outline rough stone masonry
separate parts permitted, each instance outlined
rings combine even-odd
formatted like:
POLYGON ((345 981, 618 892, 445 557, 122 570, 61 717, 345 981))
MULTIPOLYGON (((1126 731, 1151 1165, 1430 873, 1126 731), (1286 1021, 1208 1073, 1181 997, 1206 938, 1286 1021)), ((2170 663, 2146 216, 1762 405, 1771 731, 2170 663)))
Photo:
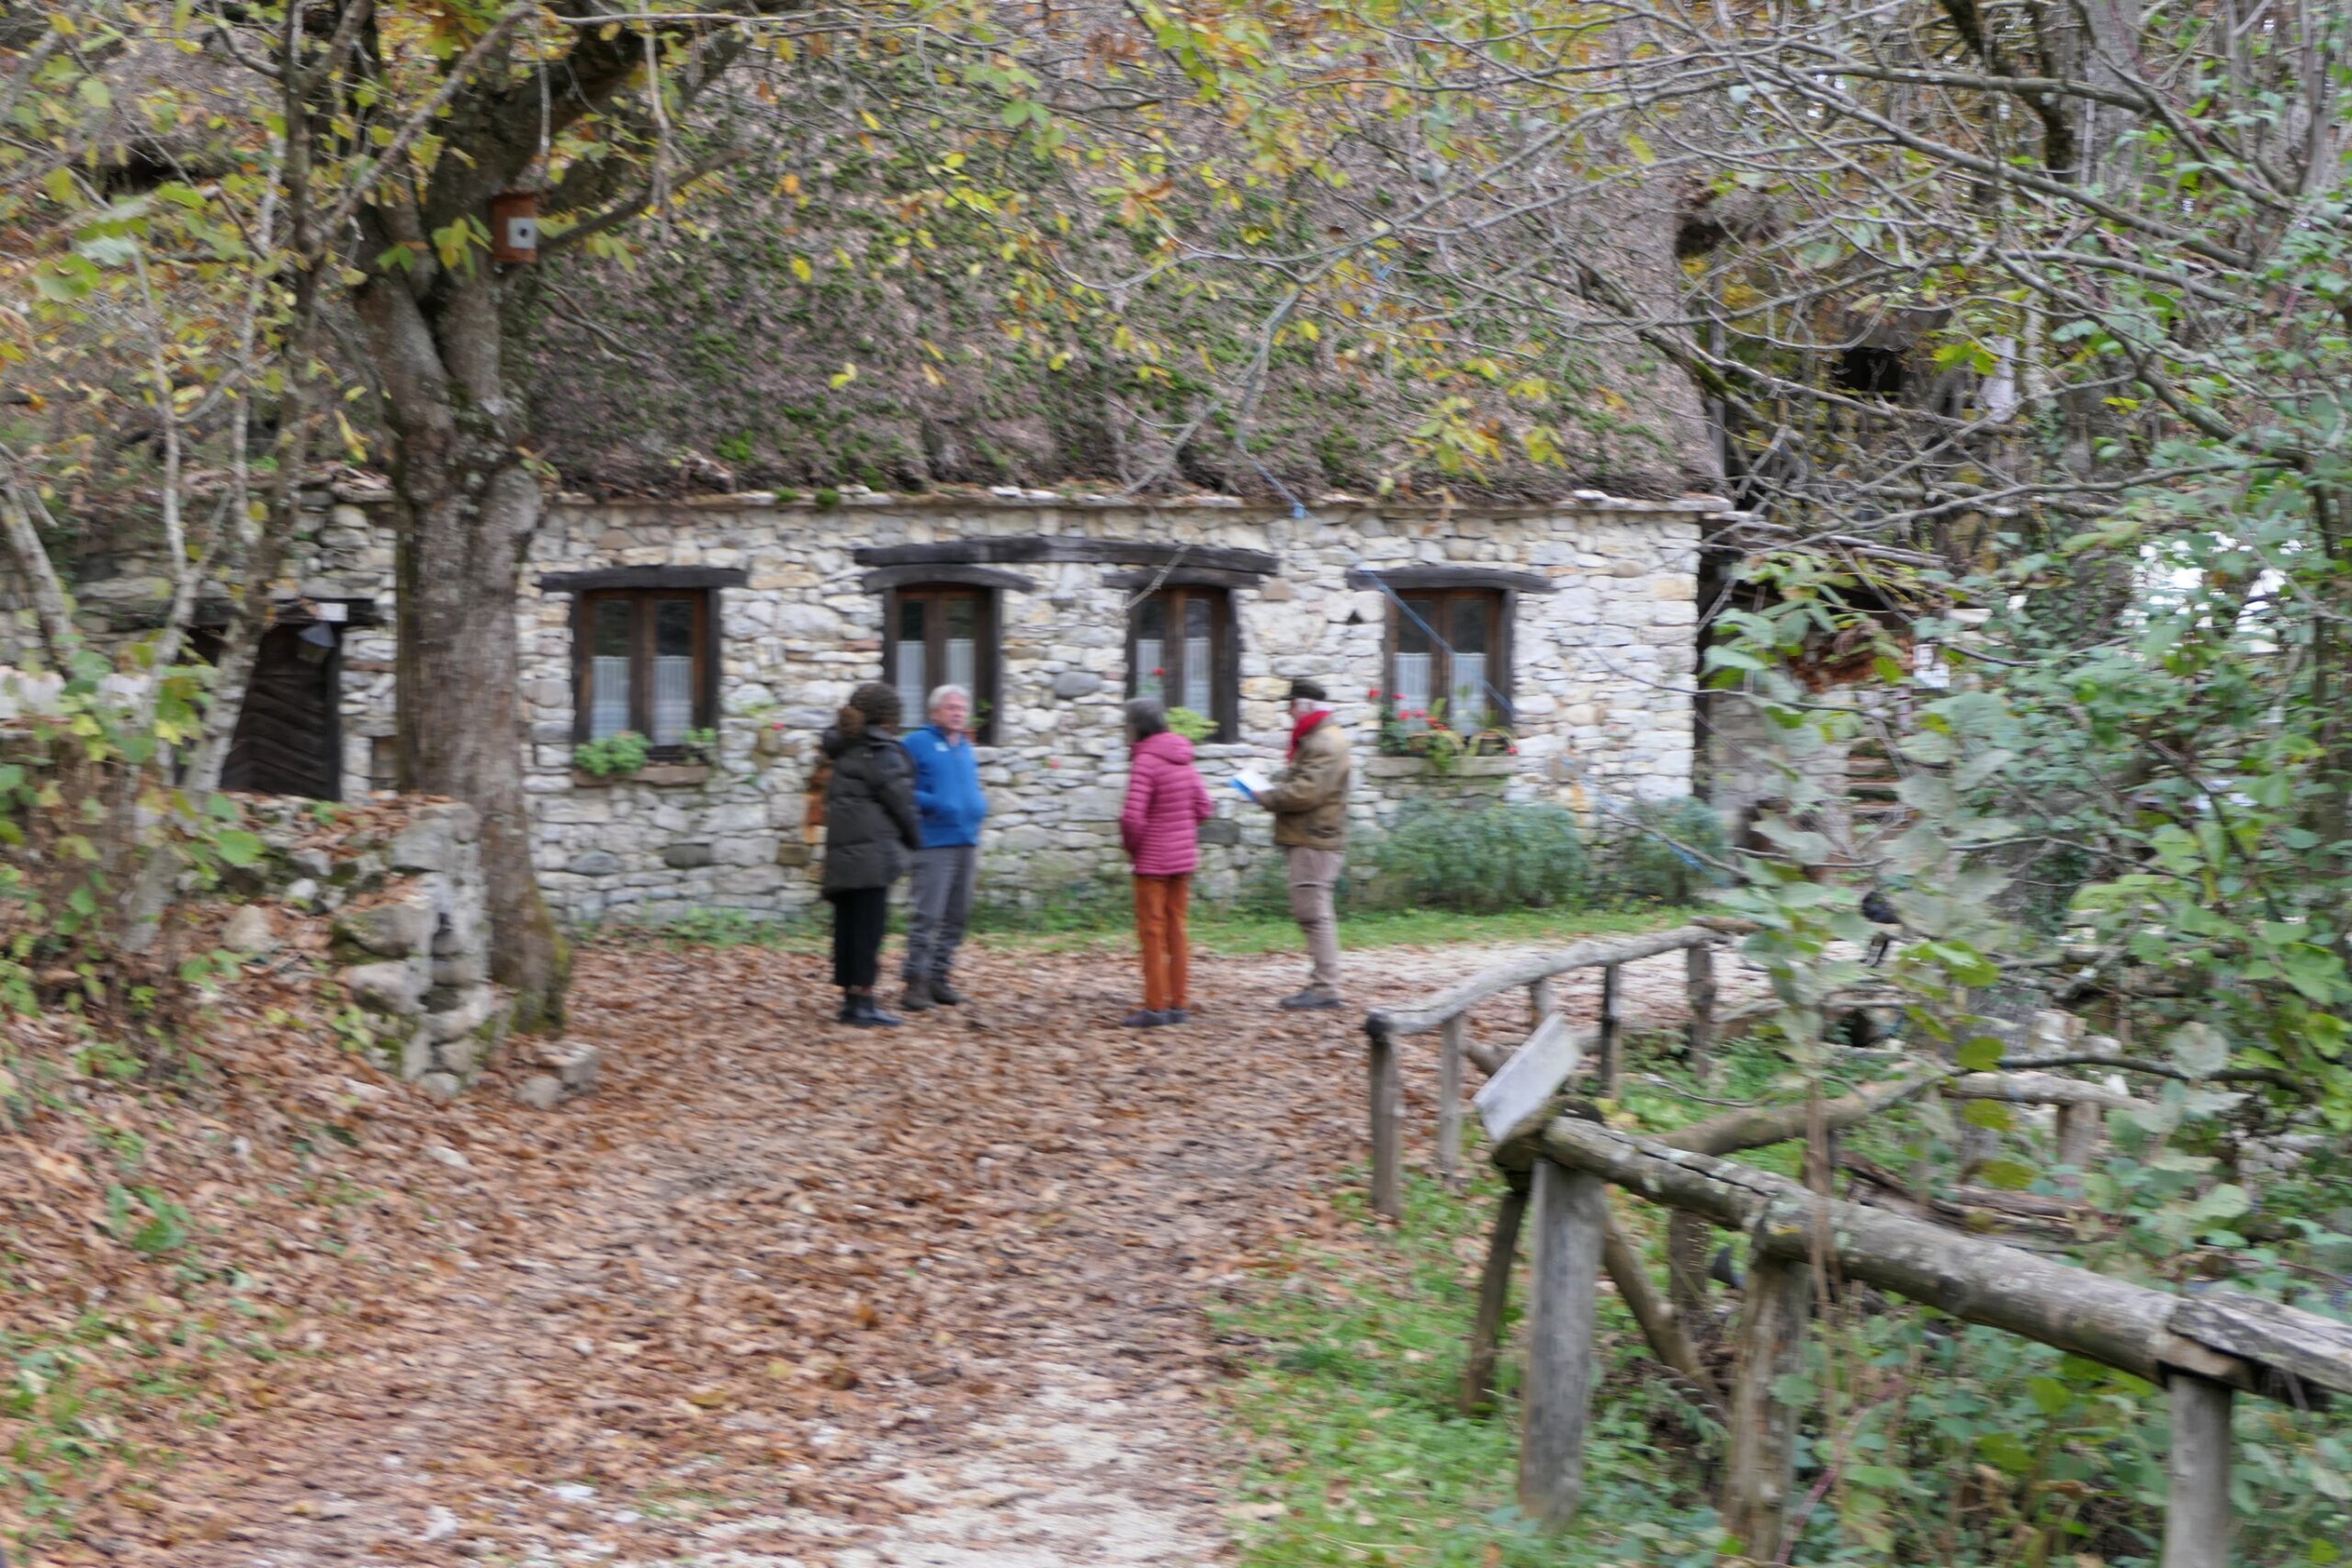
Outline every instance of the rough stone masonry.
MULTIPOLYGON (((820 733, 855 682, 881 677, 888 597, 936 576, 988 593, 998 636, 994 742, 981 757, 992 809, 982 853, 991 886, 1040 892, 1124 868, 1114 821, 1127 773, 1120 707, 1130 693, 1129 613, 1139 594, 1163 583, 1204 584, 1225 595, 1231 619, 1233 742, 1200 748, 1220 817, 1206 827, 1202 893, 1223 897, 1268 848, 1268 821, 1223 784, 1238 767, 1278 765, 1287 731, 1281 701, 1291 676, 1322 680, 1360 755, 1354 817, 1369 829, 1419 796, 1547 799, 1589 813, 1609 803, 1690 794, 1696 573, 1701 528, 1720 501, 1627 502, 1581 491, 1557 503, 1462 508, 1332 498, 1300 512, 1208 496, 1153 504, 1034 491, 894 496, 852 491, 818 502, 752 494, 625 503, 561 499, 550 507, 526 567, 520 632, 537 862, 550 902, 569 921, 659 921, 698 908, 783 914, 814 899, 815 834, 802 827, 820 733), (712 613, 716 746, 707 760, 595 780, 573 765, 580 728, 574 604, 589 584, 704 583, 712 613), (1376 690, 1389 682, 1396 586, 1492 587, 1506 613, 1515 756, 1474 759, 1443 778, 1413 758, 1375 756, 1376 690)), ((394 722, 390 530, 380 491, 321 497, 318 522, 296 550, 285 593, 348 606, 338 671, 345 793, 383 784, 394 722)), ((134 573, 79 587, 85 601, 122 606, 155 587, 134 573)))

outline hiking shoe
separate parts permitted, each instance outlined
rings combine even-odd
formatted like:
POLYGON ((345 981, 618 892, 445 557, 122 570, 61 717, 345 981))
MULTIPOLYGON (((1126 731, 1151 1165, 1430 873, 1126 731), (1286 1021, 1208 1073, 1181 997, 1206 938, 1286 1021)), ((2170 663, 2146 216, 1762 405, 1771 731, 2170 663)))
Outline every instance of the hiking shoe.
POLYGON ((1283 1010, 1337 1010, 1344 1005, 1337 995, 1310 987, 1282 1000, 1278 1006, 1283 1010))
POLYGON ((1178 1025, 1189 1023, 1191 1016, 1189 1009, 1179 1008, 1163 1010, 1162 1022, 1167 1025, 1178 1025))
POLYGON ((856 1021, 856 998, 852 994, 844 992, 836 1022, 854 1025, 856 1021))
POLYGON ((1163 1026, 1170 1021, 1169 1014, 1150 1010, 1139 1010, 1122 1020, 1122 1026, 1129 1028, 1148 1028, 1163 1026))
POLYGON ((937 999, 933 983, 919 976, 909 978, 904 984, 901 1005, 904 1011, 913 1013, 928 1010, 937 999))
POLYGON ((900 1026, 905 1022, 902 1019, 881 1010, 873 996, 867 994, 857 998, 854 1016, 849 1021, 854 1026, 863 1028, 900 1026))
POLYGON ((943 1005, 956 1006, 966 1004, 969 999, 967 996, 957 989, 944 976, 933 977, 929 982, 929 994, 933 1000, 943 1005))

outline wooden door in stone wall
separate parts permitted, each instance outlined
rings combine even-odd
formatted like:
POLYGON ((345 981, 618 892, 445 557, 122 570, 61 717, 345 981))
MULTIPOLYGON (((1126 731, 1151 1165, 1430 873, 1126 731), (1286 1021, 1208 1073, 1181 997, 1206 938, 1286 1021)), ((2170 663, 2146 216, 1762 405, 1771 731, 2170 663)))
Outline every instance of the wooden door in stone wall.
POLYGON ((266 632, 221 780, 225 789, 332 799, 341 798, 339 627, 322 622, 301 626, 277 626, 266 632))

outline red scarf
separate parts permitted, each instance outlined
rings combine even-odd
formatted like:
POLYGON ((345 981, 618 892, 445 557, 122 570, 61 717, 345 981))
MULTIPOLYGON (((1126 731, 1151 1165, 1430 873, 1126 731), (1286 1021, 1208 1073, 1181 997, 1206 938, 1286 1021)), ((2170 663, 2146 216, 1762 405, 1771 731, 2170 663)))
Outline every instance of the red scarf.
POLYGON ((1295 760, 1300 746, 1306 737, 1318 725, 1331 716, 1330 710, 1315 710, 1297 719, 1295 723, 1286 760, 1295 760))

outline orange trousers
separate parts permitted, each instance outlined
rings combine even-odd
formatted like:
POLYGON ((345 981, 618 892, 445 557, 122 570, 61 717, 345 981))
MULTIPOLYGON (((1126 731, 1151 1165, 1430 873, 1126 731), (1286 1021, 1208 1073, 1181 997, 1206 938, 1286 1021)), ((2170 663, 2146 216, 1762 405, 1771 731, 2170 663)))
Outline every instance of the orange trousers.
POLYGON ((1189 954, 1187 915, 1191 874, 1137 875, 1133 878, 1136 925, 1143 967, 1145 1009, 1157 1011, 1189 1008, 1189 954))

